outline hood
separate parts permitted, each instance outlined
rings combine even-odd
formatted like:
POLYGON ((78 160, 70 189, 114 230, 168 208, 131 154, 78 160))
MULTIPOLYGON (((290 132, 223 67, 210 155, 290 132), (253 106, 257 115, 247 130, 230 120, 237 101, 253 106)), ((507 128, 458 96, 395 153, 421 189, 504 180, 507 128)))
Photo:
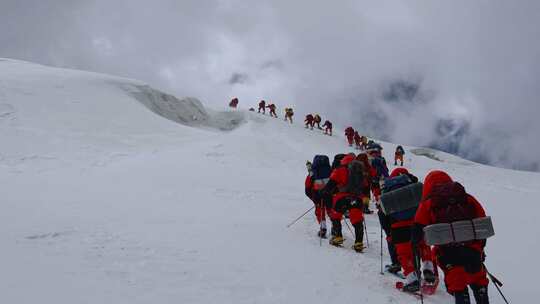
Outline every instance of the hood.
POLYGON ((352 161, 356 159, 357 158, 353 155, 349 154, 345 156, 341 161, 341 165, 345 166, 352 162, 352 161))
POLYGON ((409 172, 406 168, 400 167, 398 168, 396 168, 391 172, 390 177, 395 177, 399 175, 405 174, 409 174, 409 172))
POLYGON ((366 153, 361 153, 357 156, 356 160, 358 160, 362 162, 365 168, 371 168, 368 156, 366 153))
POLYGON ((435 185, 444 183, 448 183, 453 181, 452 179, 446 172, 438 170, 433 170, 435 171, 432 171, 425 177, 424 182, 422 197, 422 200, 426 200, 429 195, 430 195, 432 190, 435 185))

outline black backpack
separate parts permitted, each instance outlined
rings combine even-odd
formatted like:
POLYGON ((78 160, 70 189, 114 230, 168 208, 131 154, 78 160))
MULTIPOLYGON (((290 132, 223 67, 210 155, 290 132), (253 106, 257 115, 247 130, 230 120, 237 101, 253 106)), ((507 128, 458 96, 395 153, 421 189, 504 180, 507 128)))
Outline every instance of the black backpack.
POLYGON ((341 166, 341 160, 347 155, 343 154, 337 154, 336 156, 335 154, 332 165, 332 169, 335 169, 341 166))
POLYGON ((332 168, 331 168, 328 156, 324 155, 315 155, 313 159, 312 166, 312 179, 315 180, 320 179, 329 178, 331 173, 332 168))
POLYGON ((362 162, 357 160, 352 160, 347 166, 348 173, 348 177, 346 186, 342 190, 343 192, 350 193, 355 195, 359 195, 363 194, 365 179, 365 168, 362 162))
POLYGON ((464 220, 470 220, 474 218, 476 213, 473 205, 469 203, 467 194, 463 186, 457 182, 451 182, 447 183, 435 185, 432 190, 429 197, 431 199, 432 203, 431 207, 436 223, 449 223, 464 220))

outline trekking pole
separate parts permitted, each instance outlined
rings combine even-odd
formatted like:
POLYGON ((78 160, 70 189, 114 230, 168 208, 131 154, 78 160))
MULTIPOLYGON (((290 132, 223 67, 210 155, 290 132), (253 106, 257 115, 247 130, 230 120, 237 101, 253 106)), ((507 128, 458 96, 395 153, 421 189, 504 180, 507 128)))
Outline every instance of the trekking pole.
POLYGON ((509 304, 508 300, 506 298, 502 292, 500 288, 501 287, 503 286, 502 282, 495 277, 495 276, 490 273, 484 265, 484 267, 486 270, 486 272, 495 286, 501 296, 505 302, 507 304, 509 304))
POLYGON ((294 221, 287 225, 287 229, 288 228, 293 225, 299 220, 303 217, 309 212, 315 208, 315 205, 313 206, 306 211, 300 216, 294 220, 294 221))
POLYGON ((320 219, 321 219, 319 224, 320 228, 319 234, 320 240, 320 247, 322 247, 322 238, 323 238, 321 233, 322 231, 322 222, 323 220, 326 221, 325 217, 323 217, 323 215, 325 211, 323 206, 323 202, 321 199, 320 206, 320 219))
MULTIPOLYGON (((418 248, 417 248, 416 244, 412 244, 413 254, 415 271, 417 276, 417 278, 420 284, 421 285, 421 278, 420 261, 420 256, 418 252, 418 248)), ((419 291, 421 303, 423 304, 424 302, 424 300, 421 286, 420 287, 419 291)))
POLYGON ((344 219, 344 221, 348 229, 351 233, 353 237, 354 238, 356 239, 355 233, 353 232, 351 228, 346 219, 344 219))
POLYGON ((383 229, 381 224, 380 237, 380 270, 381 268, 380 273, 382 275, 384 275, 383 268, 383 229))
POLYGON ((365 218, 363 222, 365 235, 366 239, 366 243, 368 249, 369 247, 369 239, 367 229, 367 225, 365 220, 365 218))

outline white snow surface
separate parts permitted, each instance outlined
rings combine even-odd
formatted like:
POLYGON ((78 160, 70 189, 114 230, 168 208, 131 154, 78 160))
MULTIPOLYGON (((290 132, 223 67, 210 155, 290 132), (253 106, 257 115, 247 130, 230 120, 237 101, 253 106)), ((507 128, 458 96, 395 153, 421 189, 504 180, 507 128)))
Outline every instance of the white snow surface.
MULTIPOLYGON (((380 230, 376 215, 366 215, 370 246, 363 255, 351 251, 352 236, 344 225, 345 248, 334 248, 316 238, 317 225, 312 212, 289 229, 286 225, 313 205, 304 195, 305 161, 320 153, 331 155, 349 150, 341 136, 330 137, 305 129, 297 122, 291 126, 282 120, 244 111, 210 111, 194 98, 180 99, 158 91, 141 82, 93 73, 55 68, 0 58, 0 183, 2 187, 0 210, 0 303, 398 303, 418 303, 417 299, 394 289, 395 277, 379 274, 380 230)), ((503 290, 513 303, 532 303, 537 297, 534 289, 539 268, 536 260, 540 247, 538 222, 540 186, 540 174, 501 169, 480 165, 437 151, 419 150, 406 154, 406 167, 421 179, 432 169, 443 169, 481 201, 494 222, 497 235, 488 241, 486 262, 489 269, 505 283, 503 290)), ((453 303, 441 284, 436 295, 425 299, 425 303, 453 303)), ((390 164, 395 144, 383 143, 387 160, 390 164)), ((490 291, 492 303, 504 303, 491 284, 490 291)), ((385 264, 390 261, 384 248, 385 264)))

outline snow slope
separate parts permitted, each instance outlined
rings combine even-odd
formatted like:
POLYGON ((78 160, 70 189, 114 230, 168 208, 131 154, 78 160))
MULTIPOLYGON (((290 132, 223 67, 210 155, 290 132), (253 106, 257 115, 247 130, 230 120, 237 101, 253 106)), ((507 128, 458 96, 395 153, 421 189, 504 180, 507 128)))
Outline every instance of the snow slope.
MULTIPOLYGON (((3 197, 0 207, 0 269, 0 303, 378 303, 417 303, 416 299, 393 289, 394 277, 379 275, 379 228, 376 216, 367 216, 370 248, 360 255, 349 249, 353 238, 344 226, 345 249, 331 247, 314 236, 317 226, 311 213, 289 229, 286 225, 312 205, 303 194, 306 161, 316 153, 334 154, 348 151, 341 136, 329 137, 280 120, 248 112, 210 111, 194 99, 178 99, 137 81, 78 71, 58 69, 12 60, 0 60, 0 181, 3 197)), ((534 257, 540 248, 536 218, 540 208, 536 203, 540 190, 540 175, 482 166, 434 150, 406 154, 407 168, 420 177, 435 168, 447 171, 481 201, 494 220, 497 235, 488 242, 487 266, 505 282, 504 290, 513 303, 529 303, 536 297, 533 289, 538 267, 534 257)), ((451 299, 442 289, 425 303, 451 303, 451 299)), ((384 142, 386 156, 389 160, 395 145, 384 142)), ((491 287, 492 303, 503 303, 491 287)))

